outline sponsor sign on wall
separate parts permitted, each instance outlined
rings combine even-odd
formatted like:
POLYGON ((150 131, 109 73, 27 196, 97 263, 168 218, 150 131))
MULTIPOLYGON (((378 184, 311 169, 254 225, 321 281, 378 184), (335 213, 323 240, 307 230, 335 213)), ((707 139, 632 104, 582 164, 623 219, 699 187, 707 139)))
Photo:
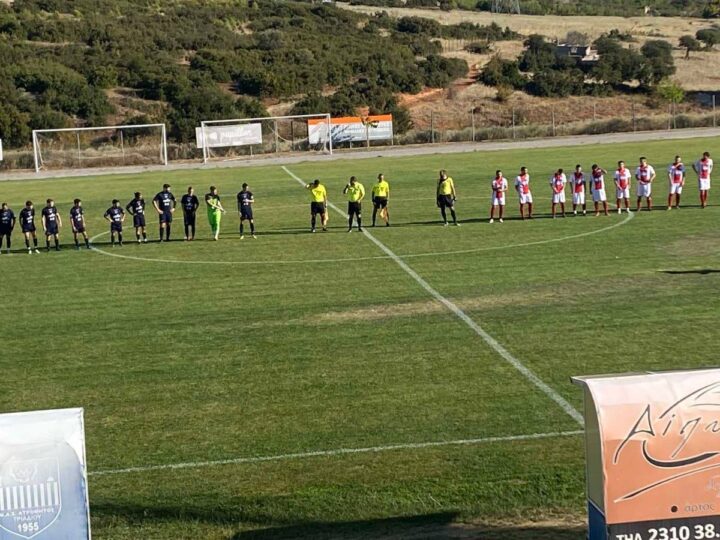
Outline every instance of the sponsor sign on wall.
POLYGON ((579 377, 572 380, 585 388, 586 445, 590 540, 687 540, 720 539, 720 369, 683 372, 653 373, 621 376, 579 377))
POLYGON ((245 124, 220 126, 208 126, 196 128, 196 148, 203 148, 203 137, 207 135, 207 147, 212 148, 253 145, 257 145, 262 144, 262 127, 261 123, 249 123, 245 124))
POLYGON ((0 415, 0 540, 34 539, 39 540, 90 540, 90 530, 83 416, 83 409, 66 409, 61 410, 6 414, 0 415))
MULTIPOLYGON (((391 140, 393 136, 393 122, 392 115, 373 115, 366 117, 345 117, 331 118, 330 125, 333 144, 348 142, 362 142, 380 140, 391 140)), ((309 144, 314 145, 323 143, 328 140, 327 133, 327 119, 308 119, 309 144)))

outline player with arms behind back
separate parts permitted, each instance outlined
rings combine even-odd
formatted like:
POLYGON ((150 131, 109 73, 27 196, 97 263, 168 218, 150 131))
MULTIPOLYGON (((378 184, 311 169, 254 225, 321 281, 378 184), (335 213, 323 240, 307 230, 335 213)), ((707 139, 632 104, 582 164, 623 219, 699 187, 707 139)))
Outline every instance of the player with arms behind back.
POLYGON ((0 254, 2 251, 3 239, 6 239, 7 252, 9 255, 11 248, 11 235, 16 223, 16 219, 13 211, 9 208, 7 203, 4 201, 0 207, 0 254))
POLYGON ((698 176, 698 183, 700 198, 701 208, 705 208, 707 206, 708 192, 711 186, 711 175, 714 165, 709 152, 704 152, 702 158, 697 161, 693 166, 694 169, 698 176))
POLYGON ((494 223, 494 218, 495 208, 498 208, 499 223, 503 223, 504 210, 506 202, 505 194, 508 190, 508 183, 501 170, 497 170, 494 178, 491 183, 492 193, 492 198, 490 210, 490 216, 489 223, 494 223))
POLYGON ((29 254, 33 253, 33 249, 30 246, 30 237, 33 241, 34 251, 35 254, 39 253, 38 246, 38 242, 36 233, 35 216, 35 210, 32 201, 29 200, 25 202, 25 207, 20 211, 19 215, 21 230, 25 239, 25 244, 29 254))
POLYGON ((647 211, 652 211, 652 183, 656 178, 656 173, 653 167, 648 164, 647 158, 641 156, 639 165, 636 170, 635 175, 637 182, 637 207, 636 211, 639 212, 641 208, 642 197, 646 197, 647 211))
POLYGON ((147 243, 145 212, 146 203, 145 202, 141 192, 135 192, 134 197, 126 206, 126 210, 133 216, 133 225, 136 234, 137 244, 141 243, 141 234, 142 236, 143 242, 147 243))
POLYGON ((82 207, 82 202, 78 197, 74 201, 74 205, 70 211, 70 221, 76 250, 80 249, 79 239, 78 235, 82 235, 87 249, 90 249, 88 234, 86 228, 86 224, 84 215, 84 211, 82 207))
POLYGON ((238 212, 240 217, 240 226, 239 230, 240 234, 240 239, 244 239, 244 222, 245 220, 249 221, 252 238, 256 239, 253 212, 254 196, 247 183, 242 183, 242 190, 237 195, 238 212))
POLYGON ((62 225, 62 221, 53 199, 47 199, 47 205, 43 209, 41 214, 43 227, 45 232, 46 240, 46 249, 48 253, 50 250, 50 238, 54 240, 55 251, 60 251, 59 236, 59 232, 62 225))
POLYGON ((667 210, 671 210, 673 205, 673 197, 675 197, 675 208, 679 208, 682 191, 686 177, 686 169, 682 161, 681 156, 676 155, 673 163, 669 166, 668 171, 669 189, 668 193, 667 210))
POLYGON ((192 186, 188 186, 187 192, 181 199, 181 206, 183 211, 184 225, 184 240, 189 241, 194 240, 196 229, 196 213, 199 207, 199 202, 198 198, 195 194, 192 186))
POLYGON ((153 200, 153 204, 159 216, 159 232, 160 236, 159 241, 163 242, 163 231, 164 233, 166 242, 170 240, 171 225, 176 205, 176 200, 174 196, 171 192, 171 186, 167 183, 163 185, 163 189, 161 192, 157 193, 153 200))

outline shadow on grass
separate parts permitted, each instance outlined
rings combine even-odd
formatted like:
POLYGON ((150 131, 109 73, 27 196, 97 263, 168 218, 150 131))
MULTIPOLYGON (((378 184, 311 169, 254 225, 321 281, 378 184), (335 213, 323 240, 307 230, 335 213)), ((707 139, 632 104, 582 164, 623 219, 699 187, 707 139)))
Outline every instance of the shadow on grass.
POLYGON ((454 513, 438 513, 429 515, 338 523, 311 522, 295 525, 236 533, 227 540, 288 540, 292 539, 337 540, 398 540, 402 539, 415 540, 431 539, 436 540, 471 539, 490 540, 585 540, 585 528, 564 525, 552 526, 490 526, 456 523, 454 513))
POLYGON ((663 273, 674 275, 697 274, 704 275, 715 273, 720 273, 720 269, 694 269, 692 270, 661 270, 662 274, 663 273))

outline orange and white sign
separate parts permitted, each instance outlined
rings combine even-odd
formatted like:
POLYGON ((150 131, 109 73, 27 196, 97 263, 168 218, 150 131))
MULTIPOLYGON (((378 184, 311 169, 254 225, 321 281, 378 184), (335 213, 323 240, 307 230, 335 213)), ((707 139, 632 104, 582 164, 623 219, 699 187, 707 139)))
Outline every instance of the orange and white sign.
POLYGON ((642 374, 622 376, 580 377, 572 380, 585 388, 585 401, 588 495, 590 507, 590 539, 629 538, 636 540, 660 540, 664 534, 660 529, 668 531, 674 527, 678 539, 720 538, 720 369, 710 370, 642 374))
MULTIPOLYGON (((348 142, 362 142, 380 140, 391 140, 393 136, 393 119, 391 114, 385 115, 372 115, 365 117, 343 117, 331 118, 330 125, 332 140, 333 144, 348 142)), ((328 127, 326 119, 322 118, 308 119, 308 128, 309 144, 313 145, 325 143, 328 139, 328 127)))

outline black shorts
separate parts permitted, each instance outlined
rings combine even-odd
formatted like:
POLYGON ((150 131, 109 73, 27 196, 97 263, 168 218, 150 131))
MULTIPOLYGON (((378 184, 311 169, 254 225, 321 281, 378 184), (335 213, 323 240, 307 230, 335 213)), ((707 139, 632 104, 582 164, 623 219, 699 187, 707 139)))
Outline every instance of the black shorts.
POLYGON ((21 228, 23 233, 32 233, 36 232, 36 227, 33 223, 28 225, 22 225, 21 228))
POLYGON ((355 214, 359 216, 361 213, 361 202, 348 202, 348 213, 349 215, 353 215, 355 214))
POLYGON ((251 206, 242 206, 240 212, 241 221, 242 220, 253 220, 253 211, 251 206))
POLYGON ((111 232, 122 232, 122 223, 117 223, 113 222, 110 224, 110 228, 111 232))
POLYGON ((437 202, 438 200, 438 206, 441 208, 447 207, 448 208, 452 208, 454 205, 454 200, 452 195, 438 195, 437 202))
POLYGON ((191 213, 185 212, 184 215, 184 224, 187 226, 195 226, 196 220, 196 213, 191 213))
POLYGON ((386 208, 388 203, 388 198, 386 197, 374 197, 373 201, 375 208, 386 208))
POLYGON ((57 224, 52 224, 48 225, 46 230, 45 233, 47 236, 60 234, 59 233, 59 232, 57 224))
POLYGON ((325 203, 323 202, 311 202, 311 213, 314 214, 324 214, 326 211, 325 203))
POLYGON ((137 214, 133 215, 133 226, 136 228, 143 228, 146 226, 145 215, 143 214, 137 214))
POLYGON ((82 225, 75 225, 74 232, 79 233, 84 233, 85 231, 85 227, 82 225))
POLYGON ((172 223, 173 217, 173 216, 172 212, 168 211, 164 211, 163 213, 159 214, 159 220, 161 224, 164 223, 172 223))
POLYGON ((12 228, 6 227, 0 227, 0 236, 10 236, 12 233, 12 228))

